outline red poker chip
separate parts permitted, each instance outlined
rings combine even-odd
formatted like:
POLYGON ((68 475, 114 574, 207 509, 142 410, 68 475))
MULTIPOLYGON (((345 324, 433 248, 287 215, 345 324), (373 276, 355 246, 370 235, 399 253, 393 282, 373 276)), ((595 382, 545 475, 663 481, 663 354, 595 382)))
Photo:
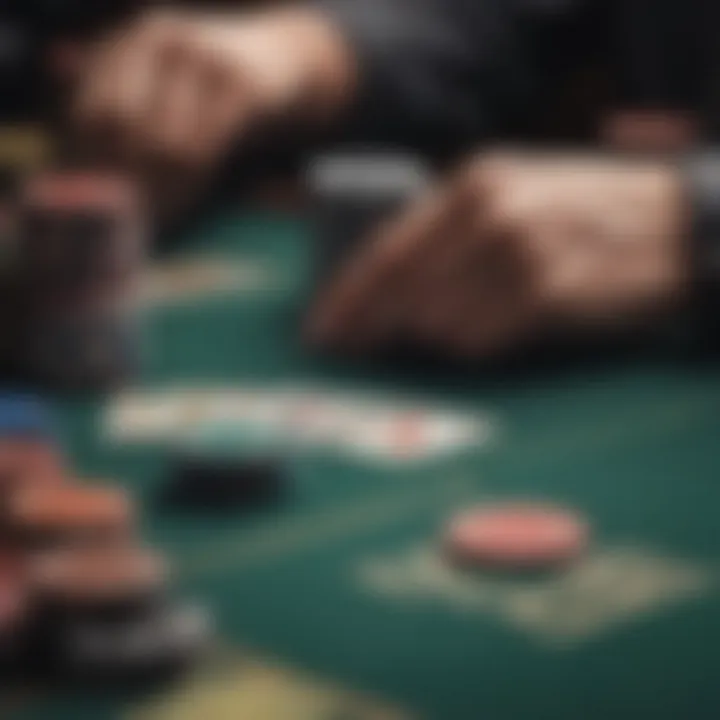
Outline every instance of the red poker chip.
POLYGON ((13 629, 27 608, 27 589, 20 558, 3 551, 0 555, 0 635, 8 629, 13 629))
POLYGON ((27 605, 27 599, 25 595, 24 588, 19 582, 13 582, 3 577, 0 581, 0 635, 7 630, 12 630, 16 628, 26 609, 27 605))
POLYGON ((67 483, 28 488, 17 493, 13 499, 13 508, 19 517, 37 522, 58 522, 81 523, 87 519, 91 521, 106 521, 112 524, 122 524, 130 521, 133 514, 133 507, 129 496, 122 488, 105 485, 75 485, 67 483))
POLYGON ((65 467, 60 451, 53 445, 44 441, 30 438, 0 440, 0 502, 6 497, 18 490, 30 486, 58 485, 64 482, 66 475, 65 467))
POLYGON ((24 201, 27 206, 56 210, 98 209, 109 210, 126 210, 135 208, 137 201, 136 188, 126 177, 110 173, 74 171, 45 171, 29 178, 24 187, 24 201))
POLYGON ((524 504, 475 508, 461 513, 450 522, 446 535, 447 545, 453 556, 465 562, 501 566, 535 568, 566 563, 580 555, 587 546, 589 535, 587 523, 575 513, 564 509, 545 506, 524 504))

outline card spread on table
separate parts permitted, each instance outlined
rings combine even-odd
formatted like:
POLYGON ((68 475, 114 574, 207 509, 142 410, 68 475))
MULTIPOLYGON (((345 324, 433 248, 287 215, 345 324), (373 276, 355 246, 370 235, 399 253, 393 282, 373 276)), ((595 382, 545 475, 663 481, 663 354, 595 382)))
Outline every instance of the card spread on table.
POLYGON ((331 449, 352 457, 383 459, 404 462, 427 459, 485 446, 492 439, 495 424, 480 411, 446 408, 416 400, 323 388, 278 385, 265 387, 192 388, 188 387, 132 392, 116 397, 108 406, 105 417, 105 428, 109 439, 119 443, 165 443, 201 437, 207 438, 224 436, 228 441, 259 437, 272 438, 295 449, 331 449))

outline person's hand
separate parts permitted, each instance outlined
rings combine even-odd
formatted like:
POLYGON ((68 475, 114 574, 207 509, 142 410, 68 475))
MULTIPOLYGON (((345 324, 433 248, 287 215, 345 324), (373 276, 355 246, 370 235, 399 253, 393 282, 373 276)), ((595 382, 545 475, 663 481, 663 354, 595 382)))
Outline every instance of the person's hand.
POLYGON ((290 110, 307 119, 331 112, 343 102, 343 95, 351 87, 352 63, 342 39, 322 16, 309 10, 286 10, 254 14, 236 12, 222 14, 151 11, 100 43, 83 61, 83 70, 79 74, 73 114, 80 140, 101 145, 100 151, 128 165, 164 163, 201 172, 220 158, 235 138, 290 110))
POLYGON ((697 119, 692 114, 667 110, 640 110, 636 111, 621 111, 610 114, 601 127, 601 139, 604 145, 616 151, 653 154, 686 152, 696 143, 701 134, 697 119))
POLYGON ((477 158, 448 184, 421 200, 405 215, 382 228, 345 267, 323 295, 311 317, 310 336, 313 342, 338 349, 371 350, 400 339, 418 341, 461 356, 478 357, 494 354, 548 330, 593 329, 624 327, 677 302, 684 290, 686 270, 681 246, 683 213, 680 184, 672 167, 656 162, 597 157, 497 155, 477 158))

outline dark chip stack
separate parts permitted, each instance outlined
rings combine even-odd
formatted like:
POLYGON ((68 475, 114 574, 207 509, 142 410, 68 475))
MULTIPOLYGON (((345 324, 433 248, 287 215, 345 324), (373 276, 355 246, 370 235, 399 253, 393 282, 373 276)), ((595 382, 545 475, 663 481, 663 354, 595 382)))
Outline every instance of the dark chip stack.
POLYGON ((28 621, 28 590, 18 558, 6 552, 0 555, 0 684, 4 681, 14 679, 17 673, 28 621))
POLYGON ((131 183, 122 178, 99 173, 56 172, 37 175, 28 181, 22 193, 19 217, 18 244, 15 263, 24 322, 23 335, 19 342, 19 371, 30 378, 57 389, 78 390, 100 390, 115 387, 134 373, 138 360, 138 321, 135 313, 136 295, 145 256, 145 237, 139 199, 131 183))
MULTIPOLYGON (((44 130, 40 126, 24 123, 0 124, 0 329, 0 373, 7 376, 13 369, 17 347, 17 340, 22 324, 15 289, 14 251, 16 247, 18 219, 17 196, 24 179, 49 162, 52 155, 52 143, 44 130)), ((2 35, 2 22, 0 18, 0 35, 2 35)))
POLYGON ((81 484, 68 478, 63 484, 36 486, 12 492, 6 512, 9 535, 0 542, 0 550, 19 561, 23 568, 22 584, 5 571, 0 554, 0 681, 19 672, 30 679, 63 683, 98 683, 102 686, 131 683, 154 683, 173 678, 192 664, 204 650, 211 630, 210 618, 203 607, 175 601, 170 595, 166 559, 138 543, 135 509, 128 495, 121 489, 107 485, 81 484))
POLYGON ((164 557, 144 547, 138 535, 138 509, 127 490, 113 483, 81 482, 66 461, 49 408, 37 396, 14 390, 0 391, 0 685, 22 681, 98 687, 165 682, 193 665, 206 648, 211 634, 211 618, 204 607, 177 600, 171 594, 164 557))
POLYGON ((68 478, 64 484, 32 487, 12 493, 6 514, 11 537, 0 545, 23 565, 23 584, 6 582, 0 555, 0 680, 19 671, 32 680, 87 684, 154 683, 170 679, 193 663, 206 647, 211 628, 209 616, 202 607, 176 601, 170 597, 167 564, 163 556, 142 546, 138 541, 134 506, 125 491, 108 485, 81 484, 68 478), (6 621, 3 615, 3 594, 7 589, 8 605, 6 621))
POLYGON ((33 594, 34 604, 26 640, 31 666, 36 674, 66 682, 114 684, 131 682, 150 683, 167 678, 187 667, 204 647, 209 629, 209 618, 201 608, 172 602, 168 596, 168 573, 164 558, 143 548, 129 545, 124 547, 78 548, 49 552, 39 556, 29 565, 28 584, 33 594))
POLYGON ((259 456, 203 454, 197 451, 180 453, 175 457, 169 473, 169 481, 160 500, 171 507, 181 509, 233 511, 239 508, 254 508, 279 499, 285 487, 286 467, 279 457, 268 455, 259 456))
POLYGON ((113 627, 144 615, 153 608, 164 592, 166 579, 161 559, 141 549, 132 547, 98 548, 90 546, 46 551, 31 558, 29 562, 28 579, 33 595, 32 621, 26 644, 31 666, 44 674, 67 674, 69 662, 75 659, 77 652, 73 638, 80 627, 113 627))

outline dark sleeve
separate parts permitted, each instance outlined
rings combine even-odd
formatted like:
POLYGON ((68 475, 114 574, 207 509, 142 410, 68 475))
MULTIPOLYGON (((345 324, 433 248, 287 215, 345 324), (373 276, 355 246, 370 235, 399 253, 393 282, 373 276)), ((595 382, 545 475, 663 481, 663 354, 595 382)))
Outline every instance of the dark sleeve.
POLYGON ((364 139, 403 139, 415 142, 424 136, 445 137, 461 144, 469 139, 489 137, 513 124, 515 118, 527 109, 542 80, 543 58, 538 55, 543 36, 587 4, 588 0, 313 0, 332 17, 350 41, 358 60, 361 83, 358 103, 352 113, 356 130, 364 139))

